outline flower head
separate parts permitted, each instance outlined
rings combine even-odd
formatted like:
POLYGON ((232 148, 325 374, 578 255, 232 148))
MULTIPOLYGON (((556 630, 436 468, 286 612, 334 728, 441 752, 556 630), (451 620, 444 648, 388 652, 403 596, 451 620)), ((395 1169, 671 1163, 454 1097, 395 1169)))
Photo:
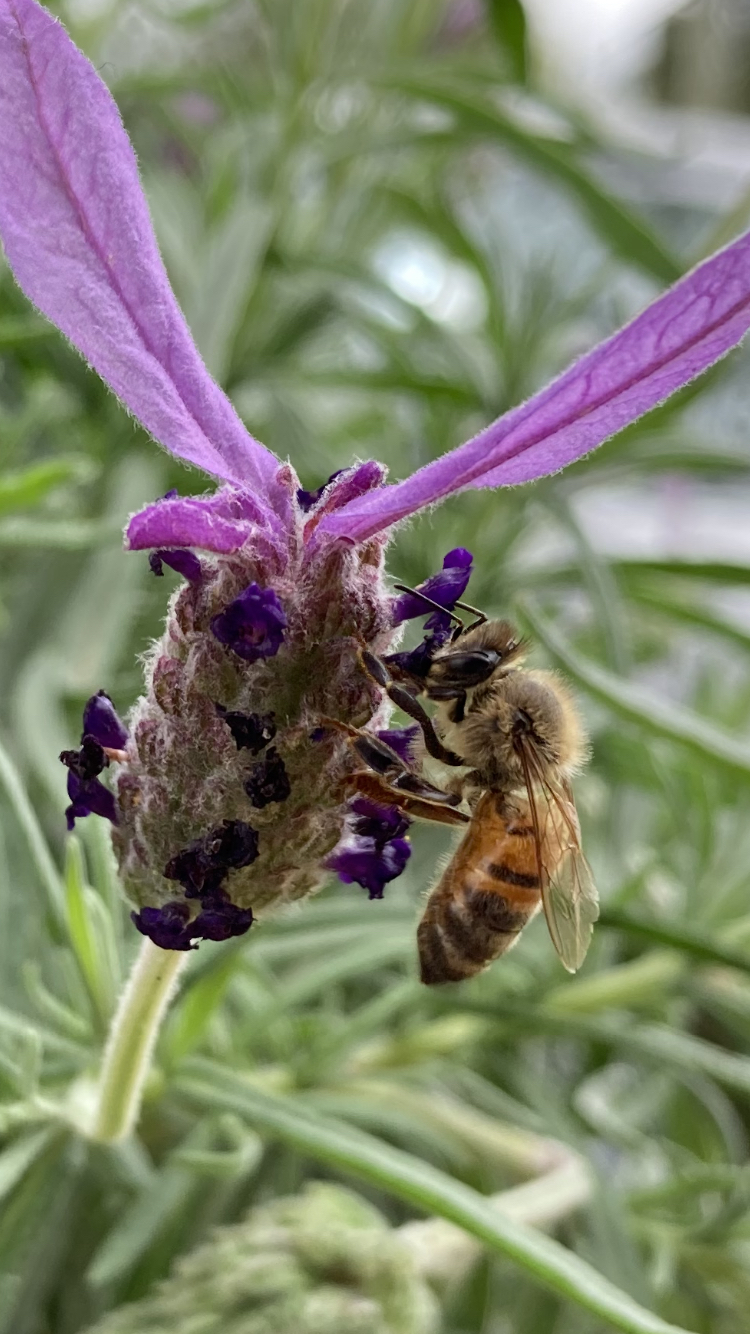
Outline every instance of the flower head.
MULTIPOLYGON (((393 649, 394 625, 425 612, 409 594, 393 603, 383 579, 383 551, 392 525, 460 490, 515 484, 557 472, 648 411, 736 346, 750 327, 750 235, 743 236, 693 270, 618 333, 589 352, 545 388, 467 441, 396 484, 386 485, 384 467, 368 460, 337 471, 319 490, 303 491, 292 468, 248 434, 228 399, 204 367, 169 285, 138 178, 136 159, 109 91, 57 21, 34 0, 0 0, 0 236, 17 281, 37 307, 52 319, 158 442, 222 483, 212 495, 182 498, 171 492, 129 519, 127 548, 152 552, 156 573, 167 562, 187 580, 172 601, 165 631, 149 660, 146 692, 135 708, 129 737, 99 695, 83 731, 94 740, 68 755, 69 820, 95 812, 118 822, 112 834, 126 892, 136 908, 136 925, 164 948, 186 949, 200 935, 215 940, 248 928, 253 912, 307 894, 319 883, 326 858, 337 857, 339 872, 377 894, 405 862, 409 849, 401 835, 356 833, 334 854, 347 821, 346 778, 353 761, 343 738, 328 732, 317 745, 309 739, 324 715, 382 730, 387 708, 357 662, 362 643, 381 656, 393 649), (257 833, 257 857, 237 864, 212 863, 216 831, 241 826, 257 833), (117 761, 116 795, 100 783, 98 763, 117 761), (274 731, 241 720, 274 718, 274 731)), ((460 600, 471 568, 469 553, 456 548, 423 591, 448 612, 460 600)), ((407 656, 408 669, 418 677, 450 632, 448 615, 430 611, 427 638, 407 656)))

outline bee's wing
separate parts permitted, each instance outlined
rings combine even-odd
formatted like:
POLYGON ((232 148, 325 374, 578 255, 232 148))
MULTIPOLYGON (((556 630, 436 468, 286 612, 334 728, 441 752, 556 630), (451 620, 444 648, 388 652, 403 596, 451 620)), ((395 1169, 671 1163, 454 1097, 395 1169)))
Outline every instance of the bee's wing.
POLYGON ((599 912, 598 895, 591 871, 581 849, 579 822, 571 789, 565 781, 552 782, 544 776, 529 747, 523 747, 522 756, 527 792, 535 834, 543 906, 550 935, 559 958, 568 972, 576 972, 584 961, 599 912))

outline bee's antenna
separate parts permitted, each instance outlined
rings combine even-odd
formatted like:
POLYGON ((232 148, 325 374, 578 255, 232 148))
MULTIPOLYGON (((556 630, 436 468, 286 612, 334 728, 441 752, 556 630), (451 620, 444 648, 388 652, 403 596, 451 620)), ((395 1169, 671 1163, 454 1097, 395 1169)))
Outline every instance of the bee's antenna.
MULTIPOLYGON (((455 613, 449 610, 419 590, 400 584, 395 584, 395 590, 406 593, 416 597, 421 600, 433 610, 450 617, 462 631, 464 627, 463 622, 455 613)), ((464 605, 458 603, 455 605, 464 605)), ((474 611, 474 608, 468 609, 474 611)))

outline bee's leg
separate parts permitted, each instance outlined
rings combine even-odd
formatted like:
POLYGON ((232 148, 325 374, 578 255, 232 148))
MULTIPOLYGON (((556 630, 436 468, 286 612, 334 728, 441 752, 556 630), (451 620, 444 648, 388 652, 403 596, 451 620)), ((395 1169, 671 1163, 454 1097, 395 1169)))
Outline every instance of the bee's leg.
POLYGON ((461 799, 459 795, 448 794, 426 783, 415 784, 415 791, 406 791, 390 784, 380 775, 369 771, 358 771, 348 776, 347 785, 379 805, 393 806, 412 818, 454 826, 467 824, 471 818, 450 804, 461 799))
POLYGON ((394 704, 418 723, 422 731, 426 750, 430 756, 449 766, 459 766, 463 764, 461 758, 442 744, 435 730, 432 720, 414 694, 405 686, 393 681, 386 664, 368 650, 362 649, 359 654, 363 668, 380 687, 384 689, 394 704))
POLYGON ((351 746, 368 767, 378 774, 392 774, 397 777, 405 770, 403 762, 398 754, 373 734, 338 720, 323 716, 319 721, 322 728, 341 732, 348 736, 351 746))

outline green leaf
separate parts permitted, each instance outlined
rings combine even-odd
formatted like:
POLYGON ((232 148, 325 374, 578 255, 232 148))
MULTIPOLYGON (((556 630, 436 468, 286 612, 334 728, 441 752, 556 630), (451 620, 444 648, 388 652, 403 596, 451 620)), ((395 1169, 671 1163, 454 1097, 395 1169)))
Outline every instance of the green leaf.
POLYGON ((582 1259, 542 1233, 506 1218, 492 1201, 429 1164, 331 1118, 311 1112, 302 1100, 272 1097, 211 1062, 193 1060, 177 1086, 184 1095, 201 1106, 226 1108, 248 1119, 257 1128, 281 1140, 305 1154, 365 1180, 428 1213, 434 1213, 458 1225, 492 1249, 519 1265, 527 1274, 564 1298, 571 1300, 627 1334, 686 1334, 685 1330, 660 1319, 617 1288, 582 1259))
POLYGON ((521 613, 539 640, 557 663, 565 669, 573 680, 623 718, 644 728, 652 735, 663 737, 685 747, 702 760, 715 764, 746 780, 750 780, 750 748, 684 707, 656 697, 638 685, 615 676, 574 651, 551 624, 526 598, 520 602, 521 613))
POLYGON ((527 76, 527 38, 525 13, 521 0, 485 0, 492 31, 497 41, 509 61, 513 78, 520 83, 525 83, 527 76))
POLYGON ((40 1156, 59 1132, 58 1128, 49 1127, 19 1138, 0 1153, 0 1201, 12 1192, 32 1165, 40 1156))
POLYGON ((26 841, 35 868, 54 914, 60 924, 65 921, 65 904, 62 883, 35 812, 30 802, 20 775, 11 757, 0 741, 0 790, 4 790, 8 803, 13 811, 26 841))
POLYGON ((96 467, 84 456, 73 456, 67 459, 60 458, 33 465, 21 470, 0 474, 0 514, 22 508, 38 505, 50 492, 66 483, 88 481, 95 475, 96 467))
POLYGON ((99 1019, 106 1022, 113 1009, 112 990, 105 973, 103 952, 100 947, 93 919, 94 910, 91 901, 96 896, 86 883, 83 856, 81 845, 75 835, 71 835, 66 844, 65 875, 66 915, 69 937, 74 954, 99 1019))
POLYGON ((750 972, 750 955, 706 938, 704 933, 699 933, 682 924, 665 923, 607 906, 601 911, 597 929, 614 929, 634 938, 668 946, 702 960, 720 964, 746 972, 750 972))
POLYGON ((431 101, 451 111, 466 129, 482 136, 497 139, 516 151, 522 159, 548 176, 555 177, 575 196, 587 215, 591 224, 607 245, 625 260, 643 269, 663 283, 673 283, 682 275, 683 268, 651 230, 646 222, 632 213, 626 205, 609 194, 579 163, 574 150, 566 143, 529 131, 489 99, 464 87, 457 81, 443 81, 434 77, 393 75, 383 79, 387 84, 420 98, 431 101))

